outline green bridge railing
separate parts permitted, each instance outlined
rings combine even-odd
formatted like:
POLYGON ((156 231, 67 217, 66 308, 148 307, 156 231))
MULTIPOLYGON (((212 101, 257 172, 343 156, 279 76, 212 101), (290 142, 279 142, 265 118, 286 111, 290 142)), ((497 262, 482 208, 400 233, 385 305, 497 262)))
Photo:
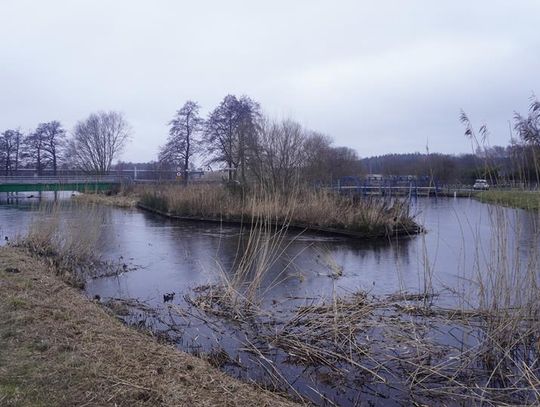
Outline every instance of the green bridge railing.
POLYGON ((110 190, 122 184, 131 182, 129 178, 114 176, 38 176, 31 177, 22 176, 0 176, 0 192, 22 192, 61 191, 95 192, 110 190))

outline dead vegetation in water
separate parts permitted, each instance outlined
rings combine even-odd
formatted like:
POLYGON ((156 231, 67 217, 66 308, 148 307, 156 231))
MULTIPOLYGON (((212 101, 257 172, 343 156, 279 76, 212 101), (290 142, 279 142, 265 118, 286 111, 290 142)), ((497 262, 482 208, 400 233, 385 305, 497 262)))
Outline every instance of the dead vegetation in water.
MULTIPOLYGON (((525 263, 519 260, 524 247, 510 247, 508 236, 512 235, 508 222, 495 211, 493 216, 498 228, 492 237, 492 247, 477 249, 477 256, 486 256, 476 261, 476 278, 468 280, 471 298, 463 299, 466 307, 453 309, 434 307, 432 283, 426 285, 426 293, 401 293, 380 297, 361 292, 342 297, 307 300, 290 308, 261 308, 261 282, 281 251, 268 249, 284 247, 273 243, 268 234, 253 235, 253 254, 234 263, 244 265, 240 272, 235 268, 223 274, 221 284, 205 286, 186 297, 190 310, 173 310, 206 322, 210 328, 222 329, 224 320, 235 332, 240 332, 241 351, 251 355, 250 361, 257 364, 273 388, 287 390, 296 397, 332 404, 332 391, 358 393, 377 404, 389 396, 395 404, 494 405, 537 405, 540 401, 540 322, 540 297, 538 293, 538 258, 534 244, 525 263), (294 385, 300 380, 307 380, 308 396, 294 385)), ((242 362, 234 355, 224 356, 224 348, 216 352, 216 365, 242 362)), ((334 281, 340 277, 339 267, 321 254, 321 261, 326 264, 334 281)))
POLYGON ((218 288, 199 291, 189 301, 209 322, 223 318, 235 323, 246 336, 241 349, 251 354, 276 387, 300 396, 293 384, 298 380, 287 376, 280 363, 301 367, 305 377, 311 377, 313 389, 322 397, 325 388, 341 388, 352 392, 359 391, 367 396, 376 389, 379 395, 394 394, 396 404, 425 403, 488 405, 514 404, 534 405, 540 402, 540 367, 537 361, 540 354, 538 321, 523 320, 514 315, 513 333, 500 331, 509 320, 501 315, 426 307, 424 294, 400 293, 379 298, 363 292, 298 306, 289 312, 282 310, 257 310, 250 304, 246 307, 251 313, 237 313, 238 306, 231 306, 218 288))
MULTIPOLYGON (((497 211, 493 215, 498 228, 492 239, 492 247, 477 250, 486 257, 476 261, 476 277, 468 280, 471 298, 461 298, 466 307, 453 309, 434 306, 433 284, 426 284, 424 293, 400 293, 379 297, 363 292, 324 299, 307 299, 301 304, 295 303, 289 307, 280 304, 270 309, 261 306, 261 283, 274 261, 274 256, 265 257, 269 247, 283 247, 268 239, 269 234, 253 235, 253 255, 234 263, 245 265, 240 271, 233 267, 230 277, 224 272, 221 284, 203 286, 185 298, 191 309, 172 308, 173 312, 205 322, 209 328, 216 330, 216 336, 223 335, 223 322, 229 326, 231 335, 238 332, 239 350, 251 355, 249 368, 255 363, 273 388, 285 390, 301 399, 333 404, 332 395, 349 391, 375 403, 390 397, 398 405, 422 404, 465 405, 538 405, 540 401, 540 306, 537 247, 533 244, 526 262, 519 261, 524 247, 510 247, 508 236, 515 232, 508 229, 508 219, 501 218, 497 211), (304 391, 294 385, 303 380, 304 391), (515 256, 508 255, 515 250, 515 256)), ((219 349, 216 364, 240 363, 247 358, 223 354, 224 349, 219 349)), ((337 270, 334 263, 323 259, 330 270, 337 270)), ((333 282, 341 273, 330 272, 333 282)), ((275 255, 279 256, 280 250, 268 250, 275 255)))
MULTIPOLYGON (((269 310, 261 306, 266 289, 284 278, 280 272, 268 283, 269 272, 291 242, 283 238, 288 226, 276 227, 267 213, 262 213, 256 222, 258 226, 249 230, 248 237, 231 269, 220 271, 221 283, 198 288, 185 298, 191 308, 183 309, 172 305, 165 307, 169 317, 143 305, 115 298, 109 305, 125 321, 140 328, 163 333, 166 340, 177 341, 183 334, 182 323, 189 324, 192 317, 216 330, 216 336, 223 335, 223 322, 242 333, 240 350, 251 355, 251 362, 256 363, 267 379, 265 386, 287 391, 300 399, 307 397, 294 386, 300 375, 308 378, 312 399, 327 400, 333 389, 360 393, 369 399, 378 402, 389 395, 399 404, 470 404, 474 405, 535 404, 539 402, 539 343, 537 270, 534 258, 529 262, 526 270, 519 270, 502 254, 492 255, 488 274, 479 269, 477 279, 471 284, 479 295, 480 303, 469 309, 443 309, 433 306, 432 289, 422 293, 399 293, 378 298, 362 291, 344 297, 336 296, 323 300, 307 300, 290 308, 269 310), (286 365, 301 369, 298 377, 290 377, 286 365)), ((198 355, 221 367, 242 363, 242 359, 228 354, 224 348, 202 349, 199 344, 198 355)), ((337 264, 320 252, 321 261, 327 265, 333 282, 340 278, 341 272, 337 264)), ((495 236, 497 250, 504 249, 506 231, 501 229, 501 236, 495 236)))

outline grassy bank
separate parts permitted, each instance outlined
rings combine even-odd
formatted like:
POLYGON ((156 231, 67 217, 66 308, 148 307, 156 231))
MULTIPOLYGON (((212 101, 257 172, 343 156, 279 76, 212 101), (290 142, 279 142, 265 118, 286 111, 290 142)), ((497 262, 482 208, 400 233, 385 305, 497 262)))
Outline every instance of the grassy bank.
POLYGON ((97 406, 250 405, 282 406, 291 404, 279 397, 237 381, 220 372, 202 360, 178 351, 171 346, 160 343, 150 336, 123 325, 98 303, 86 299, 79 291, 63 282, 47 262, 31 257, 23 248, 0 248, 0 406, 69 406, 76 405, 97 406))
POLYGON ((485 203, 492 203, 510 207, 532 210, 540 210, 540 192, 532 191, 499 191, 492 190, 488 191, 484 191, 476 195, 476 198, 485 203))
POLYGON ((272 220, 273 224, 296 226, 303 228, 325 231, 345 231, 360 237, 381 237, 396 234, 418 233, 419 228, 409 214, 408 205, 396 201, 392 203, 377 199, 356 200, 326 192, 309 189, 299 190, 286 195, 278 192, 270 193, 262 191, 252 191, 244 193, 221 186, 195 185, 189 187, 171 186, 163 186, 145 190, 141 195, 141 202, 144 206, 172 216, 190 218, 255 223, 262 218, 272 220))

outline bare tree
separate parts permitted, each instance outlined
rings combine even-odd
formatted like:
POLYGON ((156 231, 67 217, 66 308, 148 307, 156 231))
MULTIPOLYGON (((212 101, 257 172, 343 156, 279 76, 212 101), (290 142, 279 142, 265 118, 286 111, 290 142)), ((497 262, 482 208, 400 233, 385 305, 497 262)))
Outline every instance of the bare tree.
POLYGON ((22 154, 26 162, 30 161, 34 167, 37 175, 42 175, 42 170, 46 167, 47 163, 47 158, 46 153, 44 150, 44 143, 45 145, 44 135, 38 128, 36 131, 29 133, 23 140, 23 149, 22 154))
POLYGON ((229 181, 237 176, 236 171, 240 167, 242 181, 245 181, 247 154, 247 147, 250 138, 253 138, 257 128, 257 121, 260 116, 260 105, 245 95, 239 99, 232 95, 227 95, 216 109, 210 113, 205 125, 204 140, 208 150, 212 157, 208 162, 222 162, 227 165, 229 172, 229 181))
POLYGON ((290 191, 299 181, 310 182, 319 181, 326 182, 348 175, 360 175, 362 168, 359 158, 355 150, 345 147, 334 147, 330 138, 320 133, 304 129, 300 124, 290 119, 278 121, 266 119, 262 121, 254 139, 252 139, 247 150, 248 156, 248 167, 251 172, 262 185, 285 192, 290 191))
POLYGON ((305 141, 305 132, 301 125, 291 120, 275 121, 266 119, 262 122, 258 133, 256 139, 251 140, 249 151, 249 167, 252 172, 260 183, 267 187, 284 191, 288 191, 298 180, 299 173, 305 161, 304 145, 305 141))
POLYGON ((246 179, 247 163, 249 151, 249 146, 257 136, 260 129, 260 125, 262 121, 262 116, 260 106, 259 104, 250 98, 244 95, 238 100, 237 111, 237 135, 237 152, 238 162, 240 169, 240 174, 242 182, 245 183, 246 179))
POLYGON ((345 176, 359 176, 363 171, 359 156, 355 150, 349 147, 337 146, 331 148, 327 157, 327 164, 330 169, 329 174, 332 180, 338 179, 345 176))
POLYGON ((64 150, 66 133, 59 121, 52 121, 45 123, 40 123, 35 131, 35 135, 39 140, 40 148, 45 154, 47 159, 52 163, 53 173, 55 176, 57 172, 58 163, 64 150))
POLYGON ((199 105, 195 102, 191 101, 187 101, 181 109, 177 111, 175 116, 169 123, 170 127, 169 136, 165 145, 160 149, 159 158, 159 162, 172 164, 183 169, 183 175, 184 183, 187 184, 188 180, 188 174, 191 157, 198 151, 200 140, 197 138, 203 127, 203 121, 199 115, 199 105))
POLYGON ((20 151, 23 135, 19 130, 13 130, 9 129, 0 134, 0 157, 5 171, 5 175, 11 175, 13 171, 17 172, 20 161, 20 151))
POLYGON ((237 111, 238 99, 232 95, 227 95, 216 109, 211 112, 206 122, 204 139, 209 152, 213 156, 209 162, 224 162, 227 166, 230 182, 233 177, 232 169, 237 167, 238 163, 234 153, 236 141, 237 111))
POLYGON ((304 145, 305 160, 303 168, 303 177, 305 181, 312 182, 317 181, 326 182, 330 182, 345 176, 358 176, 362 171, 362 166, 360 160, 356 151, 347 147, 334 146, 331 138, 320 133, 311 131, 306 135, 306 139, 304 145))
POLYGON ((73 138, 69 141, 69 154, 73 164, 80 169, 84 171, 101 175, 107 174, 110 171, 113 160, 117 158, 123 150, 129 140, 129 126, 122 114, 118 112, 111 111, 109 112, 100 112, 91 114, 87 119, 78 122, 75 127, 73 134, 73 138))

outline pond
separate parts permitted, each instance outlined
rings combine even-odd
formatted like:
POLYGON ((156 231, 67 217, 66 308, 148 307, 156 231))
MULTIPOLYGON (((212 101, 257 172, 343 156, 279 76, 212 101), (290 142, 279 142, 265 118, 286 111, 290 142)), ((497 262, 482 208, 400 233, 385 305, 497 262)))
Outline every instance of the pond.
MULTIPOLYGON (((103 207, 103 222, 101 234, 101 257, 124 265, 126 271, 117 275, 88 280, 85 289, 88 296, 109 304, 125 321, 162 334, 186 351, 207 357, 215 364, 235 376, 321 404, 356 405, 361 401, 377 405, 406 405, 410 401, 405 382, 389 380, 386 376, 371 380, 351 374, 344 378, 333 377, 332 366, 319 368, 292 360, 289 353, 275 350, 285 345, 262 340, 263 334, 291 326, 286 321, 297 318, 299 308, 335 303, 337 298, 354 298, 359 293, 385 305, 371 307, 372 320, 400 319, 395 315, 396 304, 389 306, 388 298, 397 293, 423 294, 422 301, 429 300, 442 309, 452 308, 463 309, 477 306, 481 300, 477 283, 480 276, 502 265, 530 270, 531 254, 539 251, 538 213, 509 209, 483 204, 472 199, 424 198, 411 203, 416 219, 427 229, 427 233, 399 240, 361 241, 348 238, 289 231, 280 238, 276 256, 268 261, 269 266, 257 293, 263 311, 257 316, 235 321, 231 316, 205 312, 201 304, 214 311, 211 291, 231 276, 246 245, 248 231, 236 227, 216 224, 170 220, 142 211, 103 207)), ((23 234, 37 211, 32 197, 4 203, 0 207, 0 233, 11 241, 18 234, 23 234)), ((429 330, 421 334, 456 348, 462 344, 447 333, 453 328, 439 326, 431 321, 429 330)), ((77 205, 65 205, 63 216, 85 216, 77 205)), ((368 333, 382 338, 391 334, 374 324, 368 333)), ((292 329, 287 337, 302 336, 302 331, 292 329)), ((368 362, 361 368, 372 372, 374 364, 368 362)), ((332 361, 337 365, 345 365, 349 362, 338 358, 332 361)), ((321 336, 328 335, 323 326, 317 326, 321 336)), ((381 340, 378 346, 384 348, 386 342, 381 340)), ((69 194, 62 197, 69 203, 69 194)))

